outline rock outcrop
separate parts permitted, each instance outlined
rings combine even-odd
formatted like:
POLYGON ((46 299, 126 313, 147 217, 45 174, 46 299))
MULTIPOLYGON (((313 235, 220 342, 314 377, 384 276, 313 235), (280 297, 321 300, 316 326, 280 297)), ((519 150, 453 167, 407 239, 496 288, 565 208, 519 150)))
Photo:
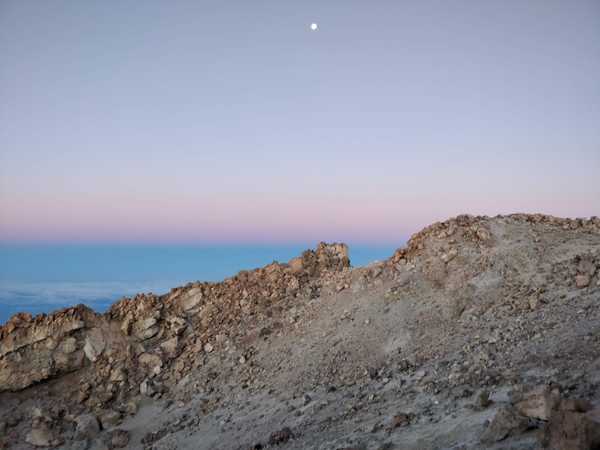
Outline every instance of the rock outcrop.
MULTIPOLYGON (((34 318, 28 314, 16 314, 0 330, 0 391, 18 391, 45 380, 85 368, 91 369, 102 387, 114 390, 127 385, 128 373, 136 378, 159 374, 164 364, 176 356, 180 348, 180 337, 212 347, 219 328, 232 328, 241 324, 240 318, 259 319, 264 309, 287 297, 316 296, 332 274, 343 272, 349 268, 348 248, 342 244, 320 244, 315 251, 307 251, 287 264, 273 263, 261 269, 243 272, 221 283, 193 283, 174 289, 165 296, 141 294, 132 299, 125 299, 114 304, 106 314, 97 314, 82 304, 50 315, 41 315, 34 318)), ((239 337, 245 330, 237 330, 239 337)))

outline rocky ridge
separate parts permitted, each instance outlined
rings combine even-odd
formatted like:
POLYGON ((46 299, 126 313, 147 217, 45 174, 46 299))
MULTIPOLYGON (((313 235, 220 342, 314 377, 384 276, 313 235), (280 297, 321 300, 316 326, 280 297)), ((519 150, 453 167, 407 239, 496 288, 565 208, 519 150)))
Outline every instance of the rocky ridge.
POLYGON ((600 442, 594 431, 598 421, 595 389, 600 383, 600 220, 518 214, 493 218, 461 216, 426 227, 386 261, 352 270, 345 244, 322 244, 285 264, 275 263, 253 271, 244 271, 220 283, 191 283, 162 296, 143 294, 115 303, 106 314, 98 314, 81 305, 46 316, 15 315, 0 330, 0 444, 8 448, 56 447, 71 448, 254 448, 259 445, 292 448, 492 448, 510 440, 518 448, 584 449, 600 442), (147 420, 155 428, 137 438, 135 420, 160 403, 170 414, 157 413, 147 420), (261 417, 279 417, 284 410, 288 425, 278 429, 261 421, 261 417), (243 405, 252 405, 254 413, 242 413, 243 405), (450 423, 461 432, 447 432, 450 423), (422 442, 423 429, 431 439, 422 442), (194 444, 182 435, 195 436, 194 444))

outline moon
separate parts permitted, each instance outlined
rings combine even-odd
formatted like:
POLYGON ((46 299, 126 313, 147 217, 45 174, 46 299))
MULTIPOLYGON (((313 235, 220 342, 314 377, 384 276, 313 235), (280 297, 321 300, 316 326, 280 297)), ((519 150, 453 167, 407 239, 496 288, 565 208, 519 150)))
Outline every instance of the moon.
POLYGON ((317 31, 318 29, 318 25, 317 23, 313 23, 310 25, 310 29, 313 31, 317 31))

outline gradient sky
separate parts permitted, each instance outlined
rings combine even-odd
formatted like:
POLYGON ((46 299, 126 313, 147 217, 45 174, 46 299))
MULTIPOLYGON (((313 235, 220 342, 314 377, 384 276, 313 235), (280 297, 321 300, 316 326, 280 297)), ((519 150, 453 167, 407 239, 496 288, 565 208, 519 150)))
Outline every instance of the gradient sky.
POLYGON ((461 213, 491 214, 525 211, 567 216, 600 215, 600 4, 597 0, 461 1, 323 1, 33 1, 0 1, 0 242, 303 242, 323 239, 359 242, 397 242, 426 224, 461 213), (319 32, 308 30, 312 21, 319 23, 319 32))

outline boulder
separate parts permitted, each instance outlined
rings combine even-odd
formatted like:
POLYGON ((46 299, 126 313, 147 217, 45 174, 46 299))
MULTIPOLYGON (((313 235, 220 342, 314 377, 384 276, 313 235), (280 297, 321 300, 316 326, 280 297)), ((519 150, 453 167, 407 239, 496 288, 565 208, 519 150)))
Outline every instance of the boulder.
POLYGON ((557 406, 560 401, 560 394, 555 390, 550 390, 550 388, 546 386, 539 386, 526 393, 519 401, 515 402, 515 408, 520 414, 527 417, 546 421, 549 420, 553 409, 557 406))
POLYGON ((89 414, 83 414, 75 418, 76 427, 74 439, 79 440, 92 439, 98 435, 100 431, 100 425, 95 415, 89 414))
POLYGON ((542 441, 543 448, 550 450, 589 450, 597 448, 600 444, 600 411, 596 412, 586 413, 571 411, 561 408, 554 412, 547 427, 545 427, 545 432, 542 441))
POLYGON ((88 331, 85 341, 84 348, 84 352, 86 356, 91 362, 95 362, 104 351, 106 344, 102 331, 98 328, 93 328, 88 331))
POLYGON ((529 419, 521 415, 511 407, 503 407, 497 411, 494 417, 487 428, 482 435, 481 439, 482 443, 488 444, 492 444, 503 440, 510 436, 516 436, 526 431, 530 425, 529 419))
POLYGON ((161 328, 158 325, 158 320, 154 317, 149 317, 136 321, 133 325, 133 332, 136 337, 140 340, 146 340, 151 338, 157 335, 161 328))
POLYGON ((61 438, 56 437, 49 427, 44 424, 33 428, 25 437, 25 441, 33 446, 38 447, 48 447, 60 445, 63 442, 61 438))
POLYGON ((179 303, 183 311, 187 313, 191 313, 196 312, 198 308, 201 304, 203 297, 202 288, 193 288, 186 293, 179 301, 179 303))
POLYGON ((142 353, 138 358, 139 363, 144 366, 150 369, 152 373, 156 374, 160 373, 163 363, 162 359, 158 355, 149 353, 142 353))
POLYGON ((187 326, 186 320, 184 318, 176 316, 172 316, 167 319, 168 322, 171 330, 176 334, 174 335, 181 335, 187 326))
POLYGON ((126 448, 129 443, 130 437, 128 431, 120 429, 112 431, 110 435, 110 448, 126 448))
POLYGON ((288 262, 288 265, 292 273, 298 273, 302 271, 303 269, 303 261, 301 257, 297 257, 292 259, 288 262))
POLYGON ((168 358, 173 358, 177 356, 178 352, 178 348, 179 340, 177 336, 174 337, 165 341, 160 344, 160 346, 164 353, 168 358))
POLYGON ((111 370, 111 371, 109 379, 111 382, 123 382, 127 380, 127 374, 124 368, 120 367, 116 367, 111 370))
POLYGON ((145 379, 140 385, 140 393, 145 396, 151 397, 157 393, 158 391, 156 388, 155 384, 150 380, 149 379, 145 379))
POLYGON ((107 429, 120 423, 122 419, 120 413, 116 411, 112 410, 107 410, 100 414, 100 422, 103 429, 107 429))

